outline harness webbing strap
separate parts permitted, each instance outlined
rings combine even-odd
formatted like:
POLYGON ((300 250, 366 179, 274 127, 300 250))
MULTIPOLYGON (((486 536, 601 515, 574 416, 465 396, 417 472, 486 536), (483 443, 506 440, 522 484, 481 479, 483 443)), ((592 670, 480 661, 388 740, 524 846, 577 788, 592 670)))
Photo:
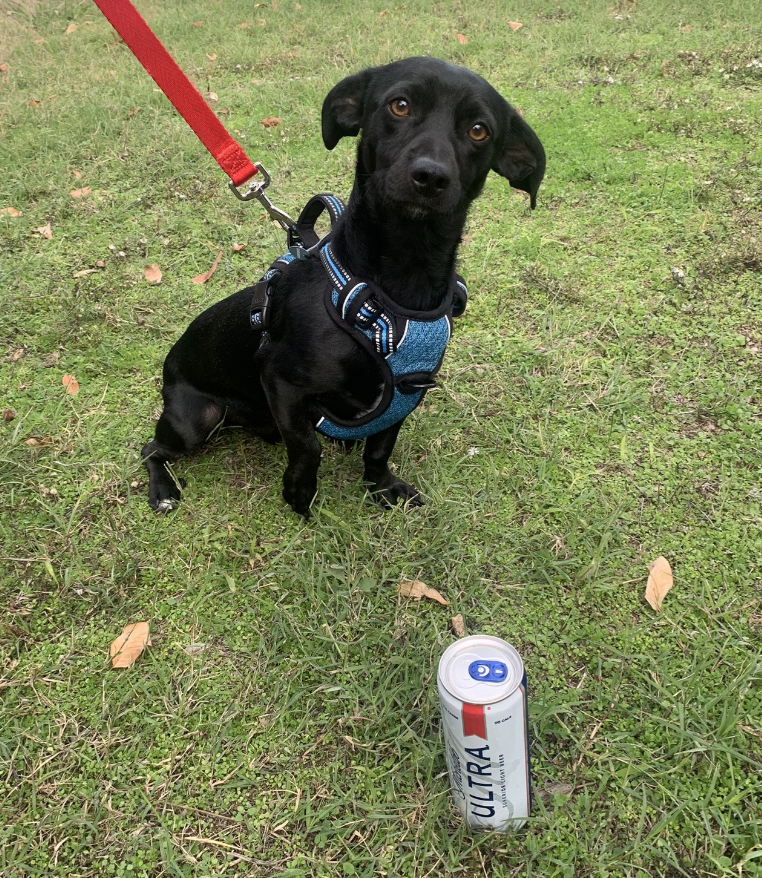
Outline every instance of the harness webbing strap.
POLYGON ((189 80, 129 0, 93 0, 143 66, 236 186, 246 182, 257 173, 257 169, 237 142, 230 135, 193 84, 189 80))

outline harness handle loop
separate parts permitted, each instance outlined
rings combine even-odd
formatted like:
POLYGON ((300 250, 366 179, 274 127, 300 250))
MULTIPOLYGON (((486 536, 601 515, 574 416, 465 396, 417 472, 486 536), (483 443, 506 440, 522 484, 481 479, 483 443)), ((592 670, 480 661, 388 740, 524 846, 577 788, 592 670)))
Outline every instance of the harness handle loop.
POLYGON ((324 211, 328 212, 332 229, 335 224, 345 209, 345 205, 341 199, 330 193, 319 193, 312 197, 303 208, 293 229, 289 234, 288 246, 299 245, 308 250, 318 245, 320 240, 314 229, 316 221, 324 211))

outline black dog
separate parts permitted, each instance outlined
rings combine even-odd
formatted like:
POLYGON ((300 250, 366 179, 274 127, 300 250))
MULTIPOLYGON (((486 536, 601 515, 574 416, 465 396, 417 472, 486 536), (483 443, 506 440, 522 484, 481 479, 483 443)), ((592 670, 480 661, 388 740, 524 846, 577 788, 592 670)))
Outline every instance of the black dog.
POLYGON ((274 264, 264 299, 260 284, 258 305, 252 309, 253 288, 245 289, 211 307, 195 319, 167 356, 164 366, 164 410, 156 426, 155 439, 141 450, 150 477, 149 504, 158 511, 171 510, 181 493, 166 464, 203 443, 220 423, 245 425, 267 441, 285 441, 289 460, 283 479, 283 496, 294 511, 307 517, 316 489, 321 450, 315 429, 342 440, 366 437, 363 474, 373 496, 382 503, 421 502, 417 490, 391 473, 388 464, 403 419, 432 385, 450 332, 450 318, 465 306, 465 289, 455 273, 456 252, 471 202, 478 196, 490 169, 507 178, 512 186, 530 193, 532 208, 545 170, 545 154, 539 139, 522 118, 481 76, 442 61, 421 56, 366 70, 340 81, 326 97, 321 114, 324 145, 332 150, 342 137, 363 134, 358 147, 355 182, 348 206, 332 230, 330 241, 274 264), (268 302, 267 326, 263 329, 262 302, 268 302))

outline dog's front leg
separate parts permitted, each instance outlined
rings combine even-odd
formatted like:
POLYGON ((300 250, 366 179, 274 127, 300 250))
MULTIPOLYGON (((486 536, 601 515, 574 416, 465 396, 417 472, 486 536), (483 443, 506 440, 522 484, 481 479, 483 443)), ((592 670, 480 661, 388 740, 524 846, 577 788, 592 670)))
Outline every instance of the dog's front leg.
POLYGON ((309 519, 310 505, 317 491, 317 476, 321 455, 321 447, 308 414, 302 392, 282 381, 276 380, 265 381, 263 377, 262 383, 273 415, 287 449, 288 464, 283 477, 283 497, 295 512, 309 519))
POLYGON ((367 438, 363 456, 365 467, 364 478, 370 485, 370 492, 376 501, 384 505, 393 505, 400 502, 416 506, 423 505, 419 492, 411 485, 393 475, 388 466, 388 461, 394 448, 399 431, 402 425, 401 421, 396 424, 367 438))

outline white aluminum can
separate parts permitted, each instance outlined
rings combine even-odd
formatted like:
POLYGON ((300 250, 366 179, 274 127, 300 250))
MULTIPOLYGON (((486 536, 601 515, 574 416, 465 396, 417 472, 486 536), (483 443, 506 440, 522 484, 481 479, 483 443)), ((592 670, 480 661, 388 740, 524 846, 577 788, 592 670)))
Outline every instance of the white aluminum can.
POLYGON ((530 814, 531 791, 526 686, 526 675, 521 657, 515 648, 500 638, 484 635, 463 637, 448 647, 440 660, 437 677, 447 761, 454 803, 473 828, 507 832, 522 827, 530 814))

